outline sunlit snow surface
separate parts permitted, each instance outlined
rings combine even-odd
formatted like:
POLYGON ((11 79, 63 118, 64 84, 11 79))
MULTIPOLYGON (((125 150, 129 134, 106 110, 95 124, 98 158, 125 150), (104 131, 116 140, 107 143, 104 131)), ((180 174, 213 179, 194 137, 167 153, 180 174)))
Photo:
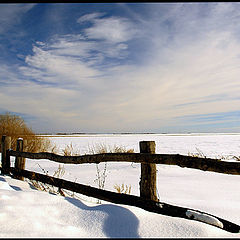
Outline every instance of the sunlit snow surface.
MULTIPOLYGON (((196 221, 166 216, 146 211, 132 206, 118 205, 102 201, 98 205, 96 199, 81 195, 77 195, 80 199, 58 196, 35 190, 27 183, 4 176, 0 176, 0 222, 1 226, 0 237, 84 237, 88 238, 97 237, 219 237, 240 237, 240 234, 232 234, 213 226, 196 221)), ((240 181, 240 176, 216 173, 165 165, 157 165, 157 189, 160 201, 209 213, 240 225, 240 192, 237 187, 240 181)), ((104 144, 110 148, 110 146, 121 146, 127 149, 133 148, 135 152, 139 152, 139 141, 156 141, 156 153, 168 153, 185 155, 202 152, 205 156, 213 158, 224 157, 228 161, 235 161, 231 156, 240 156, 240 134, 212 134, 176 135, 154 134, 108 135, 87 135, 59 136, 50 138, 60 150, 71 144, 81 154, 88 154, 91 148, 100 144, 104 144)), ((107 163, 105 190, 115 191, 114 184, 122 184, 131 185, 131 194, 139 196, 140 164, 132 163, 107 163)), ((98 187, 97 178, 96 164, 88 164, 76 165, 64 164, 65 173, 62 178, 91 186, 98 187)), ((59 164, 48 160, 26 160, 26 169, 42 173, 41 167, 51 175, 57 170, 59 164)), ((102 174, 104 167, 104 163, 100 163, 99 168, 102 174)), ((198 218, 207 217, 188 212, 198 218)), ((213 217, 209 220, 216 221, 213 217)))

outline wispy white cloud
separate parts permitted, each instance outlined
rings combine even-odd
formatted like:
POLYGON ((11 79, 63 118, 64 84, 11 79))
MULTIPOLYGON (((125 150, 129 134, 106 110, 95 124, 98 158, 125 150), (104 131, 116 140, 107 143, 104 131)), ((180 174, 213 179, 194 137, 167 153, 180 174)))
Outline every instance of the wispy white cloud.
POLYGON ((80 22, 90 21, 92 24, 92 26, 84 30, 85 35, 90 39, 102 40, 114 43, 123 42, 125 42, 133 38, 137 33, 136 29, 134 29, 132 22, 125 18, 121 17, 110 17, 100 18, 101 14, 102 13, 95 13, 91 14, 83 15, 83 16, 79 18, 77 22, 82 23, 80 22))
POLYGON ((105 15, 106 15, 106 13, 96 12, 94 13, 86 14, 82 16, 77 19, 77 22, 81 24, 82 23, 90 21, 94 21, 96 19, 105 15))
POLYGON ((97 70, 92 68, 88 66, 88 64, 78 59, 71 55, 71 51, 65 57, 63 53, 65 49, 58 55, 59 48, 57 52, 49 50, 43 50, 42 48, 34 46, 33 51, 34 54, 26 57, 26 62, 28 66, 21 67, 19 68, 25 76, 33 77, 33 78, 38 80, 39 82, 47 84, 47 83, 52 84, 62 85, 63 88, 67 86, 72 87, 90 85, 94 86, 95 84, 91 83, 91 78, 100 74, 97 70))
POLYGON ((55 83, 64 86, 76 88, 77 87, 89 87, 102 89, 104 85, 103 80, 103 76, 109 75, 113 67, 120 65, 118 61, 124 58, 128 55, 128 48, 127 39, 125 39, 124 43, 101 41, 88 40, 87 36, 80 34, 69 34, 65 35, 56 35, 47 42, 43 42, 37 41, 32 50, 33 51, 32 55, 26 56, 25 61, 28 66, 20 66, 19 69, 23 75, 36 79, 40 83, 51 84, 55 83), (111 58, 111 61, 106 60, 111 58))

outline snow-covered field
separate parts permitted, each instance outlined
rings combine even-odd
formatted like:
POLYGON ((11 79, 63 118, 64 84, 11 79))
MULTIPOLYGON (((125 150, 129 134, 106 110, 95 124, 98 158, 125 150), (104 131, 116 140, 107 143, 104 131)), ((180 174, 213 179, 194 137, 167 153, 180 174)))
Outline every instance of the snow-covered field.
MULTIPOLYGON (((233 234, 201 222, 179 218, 170 217, 148 212, 139 208, 125 205, 118 205, 102 201, 100 205, 96 199, 81 195, 77 195, 77 199, 56 195, 34 190, 28 183, 0 175, 0 222, 1 226, 0 237, 84 237, 88 238, 99 237, 170 237, 233 237, 240 238, 240 233, 233 234)), ((239 176, 216 173, 165 165, 157 165, 157 189, 160 201, 171 204, 203 211, 217 216, 240 225, 240 191, 238 190, 239 176)), ((60 151, 70 144, 81 154, 87 154, 91 149, 103 144, 108 147, 119 146, 139 152, 139 141, 156 141, 156 153, 168 153, 185 155, 202 152, 206 157, 215 158, 223 157, 228 161, 236 161, 230 156, 240 156, 240 134, 185 134, 180 135, 160 134, 107 134, 103 135, 88 135, 50 136, 51 141, 56 144, 60 151)), ((132 163, 107 163, 106 168, 105 190, 115 191, 114 184, 122 184, 131 185, 131 194, 139 196, 140 164, 132 163)), ((96 164, 84 164, 80 165, 60 164, 64 168, 65 172, 62 178, 96 187, 98 186, 96 164)), ((42 173, 41 167, 51 175, 57 170, 59 164, 48 160, 26 160, 26 169, 42 173)), ((100 175, 103 174, 105 163, 99 163, 100 175)))

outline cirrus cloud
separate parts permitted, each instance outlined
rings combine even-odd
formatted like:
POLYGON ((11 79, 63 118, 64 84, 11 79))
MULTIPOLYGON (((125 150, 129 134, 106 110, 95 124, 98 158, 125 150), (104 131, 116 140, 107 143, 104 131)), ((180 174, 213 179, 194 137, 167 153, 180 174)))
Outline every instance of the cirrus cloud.
POLYGON ((146 5, 142 12, 138 12, 127 4, 119 5, 128 9, 129 16, 113 15, 98 11, 87 14, 83 13, 75 19, 78 31, 55 34, 44 40, 38 39, 33 45, 31 54, 26 54, 22 65, 5 66, 0 70, 1 84, 0 101, 6 102, 6 109, 16 112, 20 111, 26 114, 33 114, 39 119, 48 119, 48 127, 60 131, 76 131, 80 129, 84 131, 107 132, 118 131, 170 131, 208 129, 216 122, 216 129, 225 129, 227 121, 230 129, 237 129, 236 121, 240 104, 239 92, 240 86, 238 77, 240 73, 239 62, 240 50, 238 30, 235 20, 240 20, 238 5, 212 4, 180 4, 146 5), (4 77, 9 72, 8 78, 3 81, 4 77))

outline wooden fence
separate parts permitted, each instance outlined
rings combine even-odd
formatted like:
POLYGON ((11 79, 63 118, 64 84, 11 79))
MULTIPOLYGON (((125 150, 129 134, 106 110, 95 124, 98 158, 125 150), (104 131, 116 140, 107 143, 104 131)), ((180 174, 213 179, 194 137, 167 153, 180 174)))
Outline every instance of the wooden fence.
POLYGON ((156 164, 164 164, 197 169, 205 171, 210 171, 227 174, 240 175, 240 163, 236 162, 228 162, 207 158, 201 158, 176 154, 155 154, 155 141, 140 141, 140 153, 107 153, 90 155, 72 156, 63 156, 47 152, 37 153, 23 152, 23 139, 17 139, 17 151, 11 150, 11 138, 8 136, 2 136, 1 148, 2 150, 2 166, 1 170, 2 174, 10 174, 12 177, 23 180, 25 178, 42 182, 58 187, 60 189, 65 189, 92 197, 119 204, 123 204, 135 206, 153 212, 175 217, 179 217, 203 222, 220 228, 229 232, 240 233, 240 226, 236 224, 223 219, 201 211, 172 205, 162 202, 158 199, 156 191, 156 164), (121 193, 117 193, 80 184, 30 171, 25 170, 25 158, 32 159, 46 159, 60 163, 69 164, 97 163, 104 162, 133 162, 141 164, 140 197, 121 193), (14 167, 10 167, 10 157, 15 155, 15 162, 14 167), (209 218, 213 220, 208 221, 209 218), (205 217, 207 214, 208 218, 205 217))

